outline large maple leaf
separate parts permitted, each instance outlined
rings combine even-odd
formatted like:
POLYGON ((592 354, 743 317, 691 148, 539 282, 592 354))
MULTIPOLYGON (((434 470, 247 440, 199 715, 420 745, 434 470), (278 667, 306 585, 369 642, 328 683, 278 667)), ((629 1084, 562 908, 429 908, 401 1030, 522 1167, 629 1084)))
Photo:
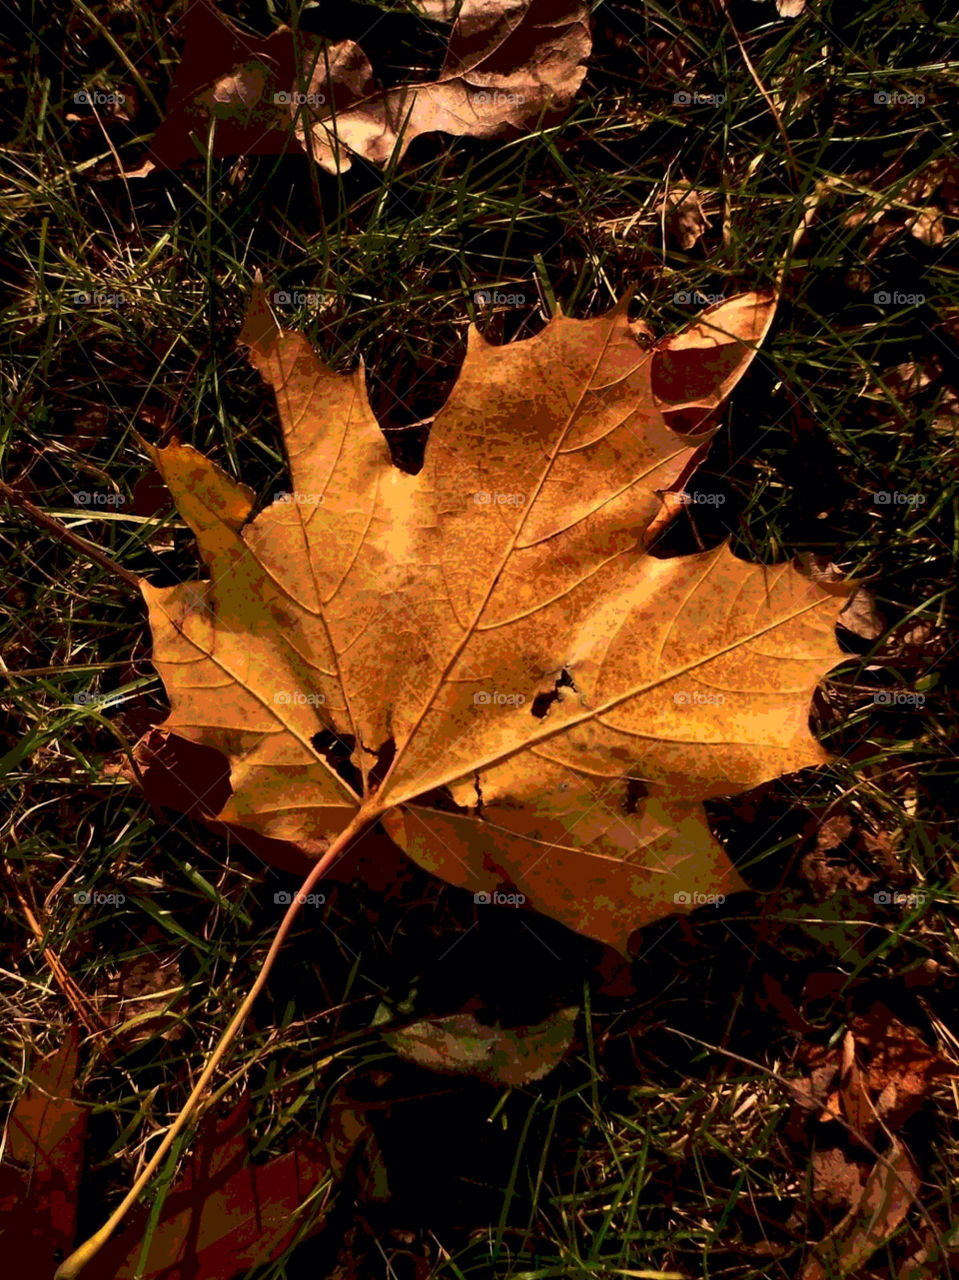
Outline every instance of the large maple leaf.
POLYGON ((624 949, 634 928, 744 886, 709 827, 702 802, 827 759, 807 726, 816 681, 841 657, 833 629, 845 592, 815 584, 789 565, 763 566, 738 560, 726 545, 701 554, 659 559, 647 549, 664 511, 661 492, 682 486, 709 435, 701 422, 729 394, 769 327, 774 300, 750 293, 703 312, 689 328, 656 344, 628 322, 625 305, 596 320, 553 319, 537 337, 497 348, 472 329, 460 378, 433 425, 423 468, 414 476, 396 468, 367 400, 362 370, 340 376, 322 365, 304 336, 278 328, 261 290, 256 290, 241 339, 276 394, 292 477, 292 492, 253 516, 254 494, 193 449, 176 443, 153 451, 155 462, 199 545, 210 579, 163 589, 145 584, 158 668, 171 702, 165 730, 221 751, 230 761, 232 796, 218 818, 321 854, 339 834, 381 818, 394 839, 422 866, 481 895, 509 892, 571 927, 624 949), (331 749, 336 741, 349 747, 349 768, 331 749))

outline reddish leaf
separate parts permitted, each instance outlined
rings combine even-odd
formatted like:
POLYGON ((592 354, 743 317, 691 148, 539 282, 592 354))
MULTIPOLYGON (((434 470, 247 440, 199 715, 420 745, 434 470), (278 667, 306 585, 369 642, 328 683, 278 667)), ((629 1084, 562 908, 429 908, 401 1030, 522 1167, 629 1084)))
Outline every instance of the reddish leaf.
POLYGON ((203 1125, 186 1168, 165 1198, 158 1224, 153 1232, 142 1268, 138 1270, 149 1220, 149 1209, 136 1210, 123 1233, 113 1238, 84 1270, 84 1280, 217 1280, 223 1280, 276 1258, 301 1233, 309 1235, 323 1227, 323 1214, 297 1213, 319 1187, 322 1206, 329 1192, 321 1187, 332 1171, 319 1141, 296 1140, 287 1153, 261 1165, 250 1164, 247 1141, 249 1103, 244 1099, 226 1119, 203 1125))
POLYGON ((42 1059, 30 1070, 28 1088, 15 1104, 7 1126, 4 1162, 0 1169, 0 1236, 5 1258, 29 1259, 31 1275, 50 1276, 57 1264, 57 1251, 69 1251, 75 1234, 76 1201, 83 1156, 87 1112, 70 1097, 78 1066, 78 1036, 75 1028, 70 1028, 58 1051, 42 1059))

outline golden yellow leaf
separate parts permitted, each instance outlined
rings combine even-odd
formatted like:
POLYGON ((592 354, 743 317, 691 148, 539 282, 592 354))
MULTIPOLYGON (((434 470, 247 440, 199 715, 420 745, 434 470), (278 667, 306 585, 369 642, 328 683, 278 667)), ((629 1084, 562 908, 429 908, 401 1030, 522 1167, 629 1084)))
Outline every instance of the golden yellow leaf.
POLYGON ((291 492, 253 516, 253 494, 189 446, 154 449, 155 462, 198 542, 210 579, 163 589, 144 584, 154 638, 154 660, 171 700, 167 731, 220 750, 230 761, 233 794, 219 818, 320 854, 354 819, 383 820, 394 839, 422 866, 490 901, 521 902, 623 950, 634 928, 744 886, 707 824, 702 802, 827 759, 807 726, 815 684, 841 656, 833 631, 846 590, 817 584, 790 567, 746 564, 727 548, 666 560, 647 551, 668 491, 684 479, 706 436, 701 428, 743 373, 773 318, 773 298, 747 294, 700 313, 688 329, 652 346, 633 337, 624 305, 595 320, 556 317, 534 338, 496 348, 472 329, 459 380, 432 427, 424 466, 415 476, 398 470, 368 404, 362 369, 343 377, 324 367, 303 335, 279 329, 258 287, 241 338, 276 395, 292 477, 291 492), (350 744, 352 771, 338 772, 324 744, 337 738, 350 744), (683 435, 666 424, 692 412, 695 427, 683 435))

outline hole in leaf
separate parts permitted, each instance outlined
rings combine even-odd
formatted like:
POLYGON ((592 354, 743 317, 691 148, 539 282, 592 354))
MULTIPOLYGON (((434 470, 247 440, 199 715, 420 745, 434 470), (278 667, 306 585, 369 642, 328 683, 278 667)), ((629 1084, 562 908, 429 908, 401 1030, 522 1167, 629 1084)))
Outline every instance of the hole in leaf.
POLYGON ((561 698, 560 689, 567 688, 577 689, 568 669, 563 668, 560 675, 555 682, 553 689, 536 695, 531 705, 531 714, 538 719, 543 719, 548 713, 551 706, 561 698))
POLYGON ((351 735, 339 735, 324 729, 311 737, 311 744, 318 754, 323 757, 338 776, 358 793, 362 791, 362 775, 351 759, 356 739, 351 735))
POLYGON ((637 813, 640 802, 648 796, 648 786, 638 778, 628 778, 623 803, 623 809, 626 814, 633 815, 637 813))

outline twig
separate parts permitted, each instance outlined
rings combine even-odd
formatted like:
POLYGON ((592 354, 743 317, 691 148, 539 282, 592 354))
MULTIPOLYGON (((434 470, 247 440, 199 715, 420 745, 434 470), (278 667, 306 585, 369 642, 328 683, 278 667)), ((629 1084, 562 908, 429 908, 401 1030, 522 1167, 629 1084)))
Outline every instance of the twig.
POLYGON ((798 190, 799 182, 799 167, 779 111, 771 96, 763 84, 747 52, 745 46, 736 26, 732 19, 727 6, 727 0, 718 0, 719 6, 733 34, 747 69, 756 86, 766 103, 774 119, 788 156, 791 174, 798 190))
POLYGON ((121 565, 101 549, 72 531, 24 497, 0 479, 0 496, 26 513, 32 521, 49 532, 58 540, 71 546, 112 574, 120 577, 139 592, 140 588, 140 580, 139 576, 121 565))

